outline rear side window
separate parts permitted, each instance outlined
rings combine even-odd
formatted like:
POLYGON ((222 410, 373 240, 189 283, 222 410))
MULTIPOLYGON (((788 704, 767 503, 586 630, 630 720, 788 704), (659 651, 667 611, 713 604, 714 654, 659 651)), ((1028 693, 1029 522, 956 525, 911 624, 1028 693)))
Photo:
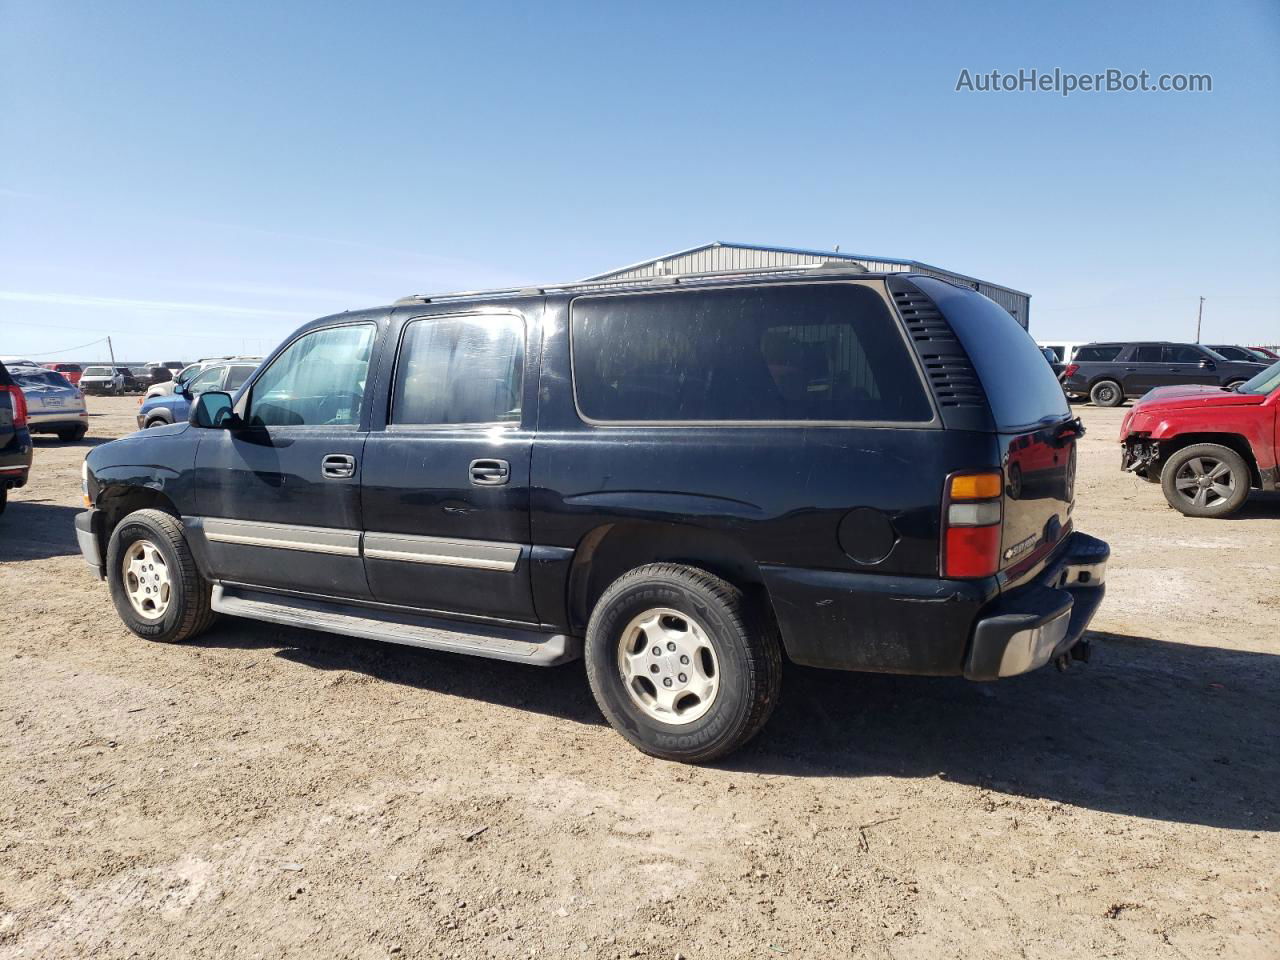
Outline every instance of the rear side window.
POLYGON ((783 422, 802 421, 929 422, 934 414, 897 323, 878 294, 866 285, 832 284, 763 286, 580 298, 573 302, 571 321, 575 395, 581 414, 589 420, 615 422, 783 422))
POLYGON ((911 281, 931 297, 945 316, 969 357, 982 384, 997 427, 1003 430, 1021 429, 1054 418, 1067 418, 1070 414, 1065 395, 1052 369, 1031 337, 1007 311, 986 297, 939 280, 913 277, 911 281))
POLYGON ((228 392, 233 392, 239 389, 250 376, 256 368, 248 365, 231 366, 223 389, 228 392))
POLYGON ((1078 348, 1073 359, 1078 362, 1107 362, 1115 360, 1120 354, 1122 347, 1118 345, 1112 346, 1089 346, 1078 348))
POLYGON ((1135 347, 1130 359, 1134 362, 1144 362, 1153 363, 1164 362, 1164 353, 1163 348, 1159 345, 1147 345, 1135 347))
POLYGON ((399 356, 392 402, 391 423, 402 425, 445 425, 520 422, 525 333, 522 318, 509 315, 471 315, 414 320, 407 324, 399 356))

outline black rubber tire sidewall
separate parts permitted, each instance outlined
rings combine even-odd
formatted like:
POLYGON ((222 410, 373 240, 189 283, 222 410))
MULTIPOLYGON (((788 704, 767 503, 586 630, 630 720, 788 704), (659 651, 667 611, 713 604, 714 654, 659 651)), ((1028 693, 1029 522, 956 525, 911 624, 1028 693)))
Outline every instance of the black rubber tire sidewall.
POLYGON ((106 578, 114 606, 125 625, 138 636, 160 642, 176 642, 187 638, 205 627, 209 619, 207 603, 194 594, 205 586, 198 573, 176 518, 153 510, 142 510, 129 515, 117 525, 109 541, 106 558, 106 578), (170 571, 171 600, 164 616, 156 620, 144 619, 134 610, 125 591, 121 569, 123 555, 130 545, 140 539, 150 540, 157 547, 170 571), (178 532, 176 540, 172 532, 163 528, 167 520, 178 532))
POLYGON ((1107 407, 1114 407, 1118 406, 1123 402, 1124 396, 1123 391, 1119 384, 1113 381, 1101 381, 1093 386, 1090 391, 1090 399, 1096 406, 1107 407), (1107 401, 1099 399, 1098 395, 1100 388, 1110 387, 1114 392, 1112 401, 1107 401))
POLYGON ((1187 516, 1201 518, 1222 518, 1236 512, 1248 499, 1251 483, 1251 472, 1246 460, 1236 451, 1223 445, 1208 443, 1192 444, 1175 452, 1166 461, 1161 471, 1160 481, 1163 493, 1170 506, 1187 516), (1175 484, 1177 473, 1186 462, 1198 456, 1210 457, 1229 463, 1233 475, 1237 480, 1237 487, 1232 496, 1211 506, 1200 508, 1188 503, 1177 491, 1175 484))
POLYGON ((734 589, 728 598, 704 587, 697 579, 698 574, 724 587, 728 586, 696 570, 664 564, 632 572, 647 572, 646 577, 623 577, 602 596, 591 616, 586 639, 585 657, 588 675, 596 701, 614 729, 643 752, 660 758, 685 762, 705 762, 733 751, 758 731, 764 720, 753 718, 761 692, 752 685, 770 684, 768 711, 776 697, 780 655, 773 635, 749 637, 749 631, 761 629, 745 613, 743 596, 734 589), (616 665, 618 635, 636 615, 657 607, 668 607, 694 618, 706 630, 715 651, 721 682, 714 703, 706 715, 686 725, 665 724, 648 716, 630 699, 616 665), (767 670, 752 669, 750 647, 754 643, 774 658, 772 679, 767 670))

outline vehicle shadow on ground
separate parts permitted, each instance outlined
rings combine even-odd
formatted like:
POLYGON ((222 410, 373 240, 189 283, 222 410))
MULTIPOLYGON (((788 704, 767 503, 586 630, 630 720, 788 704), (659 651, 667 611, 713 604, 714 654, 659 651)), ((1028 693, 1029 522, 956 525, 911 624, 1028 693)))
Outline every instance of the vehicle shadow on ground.
POLYGON ((1245 520, 1267 518, 1280 518, 1280 493, 1254 491, 1240 510, 1226 519, 1233 520, 1245 520))
MULTIPOLYGON (((1261 831, 1280 831, 1280 656, 1182 644, 1114 634, 1094 634, 1094 661, 1060 674, 1051 668, 990 685, 957 679, 856 674, 788 666, 780 706, 760 737, 717 766, 736 771, 810 777, 941 777, 1007 795, 1041 797, 1098 810, 1146 818, 1261 831)), ((383 681, 537 712, 585 724, 604 723, 589 693, 582 663, 544 669, 225 618, 196 643, 213 647, 278 648, 276 656, 320 669, 360 671, 383 681)), ((617 750, 630 749, 619 737, 617 750)))
POLYGON ((504 706, 529 710, 585 724, 605 724, 592 698, 581 661, 547 669, 520 664, 274 625, 224 616, 208 633, 191 642, 197 646, 250 649, 277 648, 275 656, 319 670, 342 670, 363 673, 382 681, 504 706))
POLYGON ((1146 818, 1249 830, 1280 831, 1280 722, 1280 656, 1098 632, 1090 665, 1075 664, 1064 675, 1051 668, 988 685, 956 679, 850 675, 798 668, 791 671, 778 712, 753 748, 727 760, 726 766, 743 770, 805 776, 891 775, 944 778, 1005 794, 1046 798, 1103 811, 1146 818))
POLYGON ((83 448, 88 449, 115 439, 113 436, 94 436, 90 434, 77 441, 64 441, 53 434, 32 434, 33 448, 83 448))
POLYGON ((11 498, 4 513, 0 515, 0 562, 21 560, 40 559, 80 554, 75 534, 74 517, 80 509, 55 503, 49 500, 15 500, 11 498))

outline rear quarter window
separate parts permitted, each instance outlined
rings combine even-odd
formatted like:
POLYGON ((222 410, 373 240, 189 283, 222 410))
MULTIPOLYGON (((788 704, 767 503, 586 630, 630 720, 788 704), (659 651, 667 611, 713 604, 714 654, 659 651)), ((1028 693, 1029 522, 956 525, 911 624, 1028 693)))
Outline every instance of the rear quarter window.
POLYGON ((1122 347, 1118 345, 1112 346, 1089 346, 1078 348, 1074 358, 1075 362, 1107 362, 1115 360, 1120 354, 1122 347))
POLYGON ((933 299, 946 318, 969 357, 982 384, 997 427, 1006 430, 1032 426, 1050 418, 1066 418, 1070 416, 1067 400, 1052 368, 1029 333, 1002 307, 980 294, 931 278, 913 277, 912 281, 933 299))
POLYGON ((737 422, 930 422, 934 412, 895 317, 875 289, 856 283, 761 285, 577 298, 570 309, 575 394, 579 410, 587 420, 605 422, 728 423, 737 422))

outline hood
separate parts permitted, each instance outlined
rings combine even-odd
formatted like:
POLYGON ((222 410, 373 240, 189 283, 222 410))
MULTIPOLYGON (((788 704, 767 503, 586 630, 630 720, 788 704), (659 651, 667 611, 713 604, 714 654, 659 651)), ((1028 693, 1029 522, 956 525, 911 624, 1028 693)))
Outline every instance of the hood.
POLYGON ((1254 405, 1262 403, 1267 397, 1254 394, 1243 394, 1208 385, 1178 385, 1154 388, 1135 404, 1133 409, 1147 411, 1157 407, 1162 409, 1254 405))

